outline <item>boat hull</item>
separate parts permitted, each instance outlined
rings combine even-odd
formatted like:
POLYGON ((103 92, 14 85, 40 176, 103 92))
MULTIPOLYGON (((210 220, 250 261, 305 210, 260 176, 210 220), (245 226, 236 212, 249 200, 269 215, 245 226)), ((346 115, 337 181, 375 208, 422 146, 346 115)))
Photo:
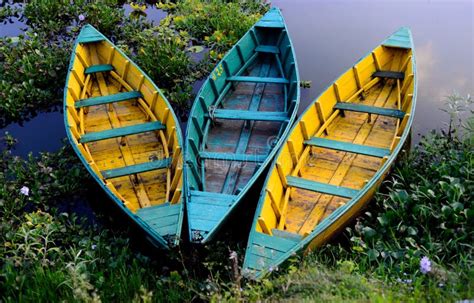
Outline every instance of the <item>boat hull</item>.
POLYGON ((259 201, 248 243, 244 266, 244 270, 249 277, 259 278, 270 268, 275 268, 296 252, 309 252, 324 244, 348 224, 371 200, 400 153, 409 135, 415 110, 417 85, 415 55, 410 31, 406 28, 401 28, 340 77, 313 102, 294 125, 287 140, 278 153, 272 165, 259 201))
POLYGON ((182 139, 179 125, 170 105, 150 78, 104 36, 90 25, 85 25, 76 40, 70 62, 64 96, 64 116, 67 136, 74 150, 92 176, 116 204, 146 232, 152 243, 161 248, 168 248, 179 243, 184 211, 182 193, 182 139))
POLYGON ((296 61, 292 44, 279 9, 272 9, 245 34, 220 62, 203 85, 193 105, 187 130, 185 184, 187 213, 190 241, 197 243, 205 243, 212 240, 222 226, 268 165, 286 136, 292 123, 295 119, 299 102, 299 81, 296 61))

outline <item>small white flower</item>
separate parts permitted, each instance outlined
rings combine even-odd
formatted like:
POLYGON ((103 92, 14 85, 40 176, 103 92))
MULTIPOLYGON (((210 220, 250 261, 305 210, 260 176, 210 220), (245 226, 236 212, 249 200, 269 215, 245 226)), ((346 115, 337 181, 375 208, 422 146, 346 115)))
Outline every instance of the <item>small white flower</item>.
POLYGON ((91 246, 92 251, 93 249, 94 251, 97 247, 97 245, 93 244, 91 246))
POLYGON ((29 196, 29 192, 30 190, 27 186, 23 186, 20 190, 20 193, 26 196, 29 196))

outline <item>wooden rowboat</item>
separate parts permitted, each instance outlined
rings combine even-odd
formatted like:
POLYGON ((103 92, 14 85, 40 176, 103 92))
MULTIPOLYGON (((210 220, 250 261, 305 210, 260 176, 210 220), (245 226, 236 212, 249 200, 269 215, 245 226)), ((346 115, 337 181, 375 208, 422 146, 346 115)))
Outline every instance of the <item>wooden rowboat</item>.
POLYGON ((248 242, 244 264, 244 271, 247 276, 257 278, 270 269, 276 267, 297 251, 307 252, 323 244, 357 215, 373 196, 400 152, 409 134, 415 109, 417 84, 414 52, 411 34, 409 28, 401 28, 341 76, 312 103, 295 124, 270 168, 257 208, 248 242))
POLYGON ((293 47, 282 16, 279 9, 273 8, 256 23, 227 54, 217 66, 203 85, 193 106, 187 128, 186 147, 185 186, 187 214, 191 242, 205 243, 210 240, 249 190, 271 160, 286 136, 295 118, 299 102, 299 78, 293 47))
POLYGON ((178 244, 180 236, 183 214, 182 181, 182 137, 180 127, 169 103, 149 77, 105 37, 90 25, 85 25, 76 40, 69 67, 64 96, 64 113, 67 136, 75 151, 89 172, 116 204, 120 206, 135 222, 147 232, 147 236, 158 246, 164 248, 178 244))

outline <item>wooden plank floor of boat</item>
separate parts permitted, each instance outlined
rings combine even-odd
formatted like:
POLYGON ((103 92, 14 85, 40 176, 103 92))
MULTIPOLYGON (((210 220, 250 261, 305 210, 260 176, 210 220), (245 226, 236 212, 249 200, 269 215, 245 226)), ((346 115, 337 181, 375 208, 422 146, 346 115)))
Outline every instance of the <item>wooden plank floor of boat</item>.
MULTIPOLYGON (((247 122, 240 120, 225 120, 217 119, 217 125, 211 127, 206 144, 206 151, 225 153, 236 153, 254 155, 266 155, 270 150, 272 138, 278 134, 282 122, 253 121, 247 122)), ((223 99, 224 109, 247 110, 252 102, 258 104, 257 111, 280 112, 285 112, 284 105, 283 85, 270 83, 250 83, 242 82, 235 84, 235 89, 223 99), (255 102, 255 98, 261 99, 255 102)), ((252 162, 213 160, 206 160, 206 177, 205 181, 206 191, 215 192, 221 192, 227 194, 235 194, 236 190, 246 185, 248 181, 256 170, 258 163, 252 162)), ((281 77, 274 59, 264 61, 258 61, 249 69, 249 76, 270 77, 281 77)))
MULTIPOLYGON (((310 180, 355 189, 361 189, 372 177, 380 167, 382 159, 348 152, 334 150, 318 147, 311 147, 311 152, 305 164, 300 171, 300 177, 310 180)), ((372 121, 368 123, 368 114, 346 111, 344 117, 339 115, 328 128, 328 135, 324 138, 389 149, 396 129, 397 119, 378 115, 372 115, 372 121)), ((329 215, 336 209, 346 203, 350 199, 331 195, 314 192, 298 188, 292 188, 288 209, 286 225, 286 230, 303 235, 309 232, 323 219, 329 215)), ((365 94, 366 98, 360 104, 391 108, 397 108, 397 84, 394 79, 380 82, 365 94)), ((396 52, 392 61, 391 70, 399 70, 402 52, 396 52)))
MULTIPOLYGON (((142 163, 165 158, 163 147, 156 132, 148 132, 119 138, 115 138, 92 142, 87 144, 93 158, 101 171, 142 163)), ((137 174, 137 179, 132 175, 109 179, 117 190, 127 202, 127 206, 132 210, 163 203, 166 197, 166 168, 137 174)), ((89 107, 87 112, 84 116, 84 122, 86 133, 95 132, 149 122, 145 113, 132 101, 126 101, 109 104, 89 107)), ((95 75, 91 87, 92 97, 118 93, 121 86, 113 77, 105 77, 100 73, 95 75)), ((92 57, 93 64, 98 64, 97 59, 92 57)))

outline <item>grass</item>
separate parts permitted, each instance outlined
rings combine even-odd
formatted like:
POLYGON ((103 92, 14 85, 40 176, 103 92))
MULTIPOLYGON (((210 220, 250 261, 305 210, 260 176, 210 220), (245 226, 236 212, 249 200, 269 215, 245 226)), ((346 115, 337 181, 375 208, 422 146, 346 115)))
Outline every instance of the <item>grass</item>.
MULTIPOLYGON (((301 301, 444 302, 474 298, 473 242, 474 210, 474 122, 471 99, 454 95, 449 97, 446 109, 449 119, 445 132, 427 134, 416 148, 400 161, 368 209, 333 242, 304 258, 296 256, 260 281, 246 281, 240 274, 245 244, 234 240, 215 243, 200 249, 184 246, 167 254, 150 248, 139 231, 123 223, 126 218, 106 200, 69 147, 35 157, 18 158, 9 151, 17 142, 11 135, 5 134, 5 148, 0 159, 0 300, 4 302, 29 301, 145 302, 218 301, 301 301), (419 263, 423 257, 429 257, 432 269, 423 273, 419 263), (468 113, 471 118, 460 120, 461 113, 468 113)), ((125 50, 164 90, 178 112, 185 116, 192 96, 191 83, 208 73, 210 66, 268 9, 268 5, 257 1, 207 1, 187 0, 157 4, 169 13, 159 26, 154 26, 141 15, 126 16, 120 3, 113 1, 66 1, 32 0, 20 8, 0 10, 0 21, 23 13, 29 26, 26 38, 0 39, 0 115, 2 124, 27 117, 29 113, 60 103, 66 66, 74 37, 83 23, 90 22, 125 50), (193 62, 190 46, 207 46, 209 53, 203 62, 193 62)))

